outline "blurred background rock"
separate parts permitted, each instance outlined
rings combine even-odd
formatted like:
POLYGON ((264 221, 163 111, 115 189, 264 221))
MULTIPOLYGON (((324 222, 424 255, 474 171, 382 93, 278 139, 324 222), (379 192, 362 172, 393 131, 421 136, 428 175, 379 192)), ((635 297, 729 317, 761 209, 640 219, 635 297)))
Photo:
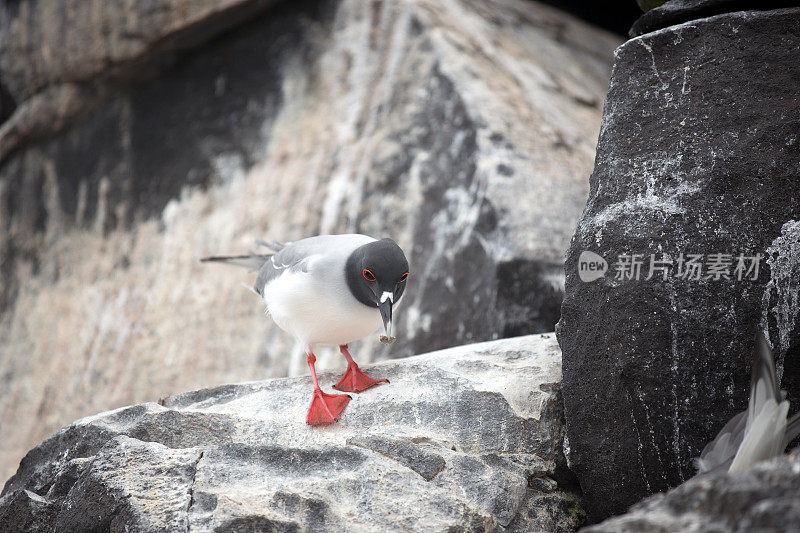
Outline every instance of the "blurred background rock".
MULTIPOLYGON (((0 435, 0 479, 7 479, 29 448, 63 425, 90 413, 216 384, 304 373, 302 351, 264 316, 262 302, 245 288, 254 276, 237 269, 197 264, 203 254, 244 252, 258 238, 292 240, 319 233, 358 232, 395 238, 408 254, 412 269, 408 292, 397 312, 398 343, 388 349, 371 340, 354 345, 354 357, 365 362, 488 339, 554 330, 563 293, 563 256, 586 199, 613 51, 623 37, 536 2, 451 0, 278 2, 267 0, 194 1, 152 0, 144 2, 0 0, 0 435)), ((344 366, 339 355, 327 350, 318 357, 321 369, 344 366)), ((634 7, 606 25, 624 32, 637 12, 634 7)))

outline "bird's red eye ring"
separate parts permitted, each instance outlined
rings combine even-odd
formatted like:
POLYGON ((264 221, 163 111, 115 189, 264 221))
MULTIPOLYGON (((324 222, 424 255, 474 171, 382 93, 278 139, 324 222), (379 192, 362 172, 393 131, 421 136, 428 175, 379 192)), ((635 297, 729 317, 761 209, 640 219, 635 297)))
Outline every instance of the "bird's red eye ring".
POLYGON ((376 279, 373 273, 368 269, 364 269, 362 272, 364 278, 373 283, 376 279))
POLYGON ((409 273, 407 272, 403 274, 400 279, 399 282, 404 282, 408 276, 409 273))

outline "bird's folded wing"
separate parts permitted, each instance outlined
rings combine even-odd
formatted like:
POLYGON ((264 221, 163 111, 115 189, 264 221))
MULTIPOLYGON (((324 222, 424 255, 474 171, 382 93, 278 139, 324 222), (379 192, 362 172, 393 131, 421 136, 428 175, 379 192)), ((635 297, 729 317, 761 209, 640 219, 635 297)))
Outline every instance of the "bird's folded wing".
POLYGON ((759 331, 756 336, 752 362, 750 396, 748 406, 748 429, 754 421, 759 412, 768 400, 772 399, 776 404, 780 404, 783 399, 779 388, 773 355, 768 343, 763 333, 759 331))
POLYGON ((786 418, 789 406, 788 401, 777 402, 772 398, 768 398, 763 405, 760 405, 754 420, 748 422, 748 426, 741 444, 728 470, 732 472, 746 469, 758 462, 778 456, 784 450, 784 439, 786 432, 786 418))
POLYGON ((784 401, 778 385, 773 355, 765 337, 762 332, 757 332, 752 360, 750 395, 747 409, 733 417, 722 429, 713 441, 705 447, 696 462, 699 474, 732 468, 743 468, 757 461, 772 456, 764 455, 779 447, 783 440, 784 430, 786 426, 785 414, 788 409, 788 403, 784 401), (783 419, 776 418, 783 412, 783 419))
POLYGON ((254 288, 259 294, 263 294, 263 290, 266 284, 283 274, 287 272, 294 272, 307 271, 310 260, 316 255, 318 251, 316 246, 309 246, 308 241, 313 239, 305 239, 294 243, 289 243, 283 244, 278 252, 274 254, 261 266, 255 283, 254 288))
POLYGON ((744 436, 748 411, 746 410, 739 413, 730 419, 714 439, 706 445, 696 463, 698 474, 703 474, 718 471, 727 471, 731 464, 742 442, 744 436))
POLYGON ((783 400, 783 395, 778 385, 773 354, 762 332, 757 332, 752 362, 751 387, 747 413, 747 422, 742 442, 730 466, 729 471, 743 470, 760 461, 772 458, 780 454, 785 447, 784 442, 786 432, 789 403, 783 400))
POLYGON ((256 244, 270 249, 274 252, 278 252, 288 245, 292 244, 291 242, 287 242, 283 243, 276 240, 268 241, 261 239, 256 239, 256 244))

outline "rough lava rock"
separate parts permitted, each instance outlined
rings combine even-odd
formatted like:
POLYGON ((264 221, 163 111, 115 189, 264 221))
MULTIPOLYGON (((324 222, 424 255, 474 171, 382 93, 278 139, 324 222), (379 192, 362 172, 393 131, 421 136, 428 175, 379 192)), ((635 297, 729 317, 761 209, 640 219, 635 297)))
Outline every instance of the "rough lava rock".
MULTIPOLYGON (((563 256, 585 200, 616 37, 551 8, 525 1, 425 0, 373 2, 317 0, 282 3, 178 57, 172 67, 122 87, 98 110, 52 139, 20 146, 0 167, 0 424, 8 438, 0 439, 0 477, 8 476, 25 451, 64 424, 95 411, 151 400, 174 392, 232 382, 305 373, 303 350, 265 318, 263 303, 245 288, 255 276, 227 266, 198 264, 201 255, 246 252, 257 238, 292 240, 320 233, 358 232, 395 238, 407 252, 412 268, 408 289, 395 315, 398 340, 389 350, 372 338, 350 347, 359 363, 491 339, 553 330, 563 293, 563 256)), ((30 29, 30 53, 14 72, 34 69, 43 41, 30 29)), ((317 354, 320 369, 342 368, 345 360, 333 350, 317 354)), ((134 12, 173 4, 154 1, 125 3, 134 12)), ((38 2, 5 2, 28 11, 38 2)), ((66 88, 60 98, 68 105, 76 95, 66 88)))
MULTIPOLYGON (((168 398, 161 402, 131 406, 79 420, 44 441, 24 458, 18 471, 6 484, 0 499, 0 529, 6 531, 21 527, 38 531, 227 531, 256 530, 441 531, 491 529, 502 531, 574 531, 583 515, 574 496, 559 489, 557 472, 563 467, 563 423, 560 389, 560 352, 553 333, 470 345, 373 366, 370 371, 392 381, 354 397, 337 425, 314 428, 304 423, 311 387, 310 377, 288 378, 205 389, 168 398)), ((322 384, 335 382, 334 374, 321 374, 322 384)))
POLYGON ((629 32, 629 36, 633 37, 690 21, 722 14, 740 11, 769 10, 796 6, 796 0, 764 0, 760 1, 746 0, 669 0, 661 5, 650 9, 634 22, 629 32))
POLYGON ((800 121, 797 86, 800 69, 800 8, 773 11, 732 13, 686 23, 634 38, 618 49, 606 105, 588 203, 576 231, 566 259, 567 289, 557 333, 563 352, 565 404, 570 465, 580 481, 593 521, 621 512, 646 495, 672 488, 694 473, 692 461, 732 415, 746 406, 754 332, 762 328, 773 346, 782 385, 795 409, 800 406, 800 221, 800 121), (579 260, 590 274, 584 251, 599 255, 608 268, 596 281, 581 281, 579 260))
POLYGON ((795 452, 790 455, 756 465, 747 471, 736 473, 724 472, 693 479, 666 493, 656 495, 634 506, 625 514, 581 530, 581 533, 655 533, 681 531, 748 533, 757 531, 776 533, 792 533, 797 531, 800 523, 800 452, 795 452))

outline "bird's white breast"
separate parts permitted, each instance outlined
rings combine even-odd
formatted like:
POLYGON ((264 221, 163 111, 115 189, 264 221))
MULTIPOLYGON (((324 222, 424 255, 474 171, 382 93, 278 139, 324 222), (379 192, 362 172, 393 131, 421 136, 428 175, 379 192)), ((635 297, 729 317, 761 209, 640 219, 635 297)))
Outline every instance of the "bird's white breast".
POLYGON ((265 285, 263 297, 272 318, 281 329, 293 335, 306 345, 337 345, 346 344, 365 337, 381 327, 382 321, 377 307, 369 307, 357 301, 347 287, 346 283, 332 283, 327 280, 316 279, 306 272, 288 271, 265 285))

